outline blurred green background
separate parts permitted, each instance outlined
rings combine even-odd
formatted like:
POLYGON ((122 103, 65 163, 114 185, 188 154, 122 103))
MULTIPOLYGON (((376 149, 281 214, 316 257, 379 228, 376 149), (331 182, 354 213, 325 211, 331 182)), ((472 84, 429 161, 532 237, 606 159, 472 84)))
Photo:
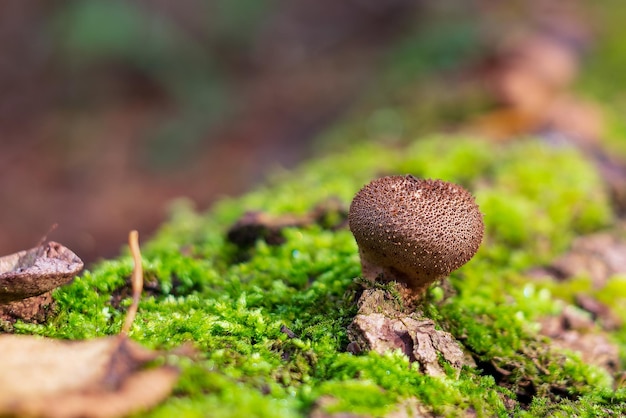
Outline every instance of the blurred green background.
MULTIPOLYGON (((609 106, 609 137, 618 138, 626 129, 618 116, 626 105, 626 96, 614 87, 623 85, 625 53, 621 47, 623 7, 615 0, 598 5, 570 2, 515 1, 504 4, 486 1, 354 0, 342 3, 329 0, 186 0, 182 1, 136 0, 29 1, 9 0, 0 3, 0 197, 0 255, 32 246, 57 222, 59 227, 49 238, 63 242, 88 261, 115 254, 131 228, 149 234, 167 215, 168 201, 184 196, 203 209, 220 196, 243 193, 275 169, 292 167, 304 159, 367 141, 387 141, 395 146, 413 141, 424 133, 453 130, 498 105, 498 100, 485 86, 485 73, 506 37, 525 28, 561 27, 555 21, 577 22, 576 39, 589 50, 574 89, 609 106)), ((608 140, 616 150, 622 147, 620 140, 608 140)))

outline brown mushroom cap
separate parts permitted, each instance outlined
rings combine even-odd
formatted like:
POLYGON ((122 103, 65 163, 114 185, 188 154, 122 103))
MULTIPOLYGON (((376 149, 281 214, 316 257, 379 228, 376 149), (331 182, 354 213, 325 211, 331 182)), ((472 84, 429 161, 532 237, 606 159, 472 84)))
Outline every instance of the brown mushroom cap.
POLYGON ((384 177, 374 180, 359 191, 353 199, 349 214, 349 225, 359 247, 364 276, 369 279, 397 280, 404 283, 414 291, 421 291, 434 281, 448 275, 471 259, 481 244, 484 228, 483 217, 472 195, 460 186, 440 180, 421 179, 408 175, 384 177))

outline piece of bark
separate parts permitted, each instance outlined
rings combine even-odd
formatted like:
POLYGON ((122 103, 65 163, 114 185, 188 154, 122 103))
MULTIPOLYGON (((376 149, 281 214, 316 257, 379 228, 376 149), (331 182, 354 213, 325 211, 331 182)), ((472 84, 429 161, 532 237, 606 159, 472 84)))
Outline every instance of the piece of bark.
POLYGON ((330 395, 325 395, 317 399, 309 416, 309 418, 369 418, 369 415, 358 414, 347 412, 328 412, 327 410, 337 403, 337 399, 330 395))
MULTIPOLYGON (((390 413, 386 414, 384 418, 429 418, 435 416, 420 400, 414 397, 405 399, 397 404, 397 408, 390 413)), ((471 416, 466 413, 461 415, 459 410, 459 416, 463 416, 467 417, 471 416)))
POLYGON ((577 294, 575 297, 575 301, 577 306, 591 314, 593 319, 597 321, 601 325, 603 329, 611 331, 621 328, 622 324, 622 320, 612 311, 610 307, 591 296, 586 294, 577 294))
POLYGON ((363 292, 358 302, 359 310, 353 321, 348 328, 348 335, 351 342, 349 349, 353 352, 372 350, 382 354, 389 351, 399 349, 408 357, 411 362, 417 362, 420 367, 420 371, 431 376, 445 376, 445 371, 439 361, 440 356, 458 371, 465 365, 474 365, 451 334, 445 331, 436 329, 434 321, 422 317, 414 312, 407 312, 400 301, 394 298, 388 291, 381 289, 368 289, 363 292))
POLYGON ((287 227, 302 227, 313 224, 317 224, 326 229, 334 230, 345 226, 347 221, 347 207, 338 199, 330 198, 315 206, 309 213, 301 215, 287 214, 275 216, 259 211, 248 211, 230 227, 227 233, 227 240, 242 248, 252 247, 260 238, 271 245, 278 245, 283 244, 285 240, 281 232, 287 227))
MULTIPOLYGON (((434 416, 427 407, 422 404, 417 398, 412 397, 400 401, 392 411, 381 417, 384 418, 429 418, 434 416)), ((357 414, 349 412, 328 412, 337 402, 336 398, 330 395, 324 395, 316 401, 308 418, 370 418, 370 415, 357 414)), ((473 416, 466 413, 465 417, 473 416)))
POLYGON ((309 217, 304 217, 292 215, 283 215, 279 217, 273 217, 265 213, 256 211, 251 211, 244 214, 227 232, 227 239, 238 246, 244 248, 253 246, 257 240, 261 239, 272 245, 279 245, 285 242, 282 234, 282 229, 289 227, 301 226, 310 222, 309 217))
POLYGON ((83 269, 83 263, 79 257, 67 248, 55 242, 49 242, 40 246, 5 256, 0 258, 0 305, 40 295, 69 282, 83 269))

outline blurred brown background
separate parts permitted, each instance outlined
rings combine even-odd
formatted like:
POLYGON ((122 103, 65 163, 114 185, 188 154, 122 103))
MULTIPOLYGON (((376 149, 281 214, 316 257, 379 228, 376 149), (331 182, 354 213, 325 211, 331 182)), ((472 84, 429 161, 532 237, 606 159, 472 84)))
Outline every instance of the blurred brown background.
POLYGON ((88 261, 116 254, 130 228, 150 233, 166 215, 167 202, 178 196, 188 196, 204 208, 219 195, 240 193, 259 181, 270 166, 289 166, 309 155, 309 143, 314 134, 337 117, 367 83, 384 48, 417 20, 418 2, 407 0, 358 0, 346 2, 311 0, 286 1, 258 0, 171 1, 151 0, 129 1, 36 1, 6 0, 0 7, 0 255, 35 245, 55 222, 60 225, 50 238, 63 242, 88 261))
MULTIPOLYGON (((381 71, 386 71, 385 83, 400 86, 407 80, 456 68, 482 52, 486 39, 494 38, 514 20, 536 14, 546 1, 512 2, 505 8, 489 1, 424 2, 413 0, 202 0, 78 0, 4 0, 0 4, 0 255, 35 246, 55 222, 59 227, 49 238, 64 243, 88 262, 117 254, 131 228, 148 235, 166 217, 168 202, 177 197, 189 197, 203 210, 219 196, 240 194, 255 185, 274 167, 290 167, 313 154, 316 135, 340 119, 356 103, 378 87, 381 71), (494 13, 488 26, 485 13, 494 13)), ((440 117, 455 118, 454 110, 440 117)))

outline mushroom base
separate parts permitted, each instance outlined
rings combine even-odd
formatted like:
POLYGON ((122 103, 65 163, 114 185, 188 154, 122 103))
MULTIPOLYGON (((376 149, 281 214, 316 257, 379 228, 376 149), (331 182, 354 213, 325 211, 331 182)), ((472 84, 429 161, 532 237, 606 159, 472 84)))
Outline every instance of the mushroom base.
MULTIPOLYGON (((405 306, 397 301, 388 289, 365 289, 358 301, 359 311, 348 328, 348 336, 351 342, 347 349, 354 353, 371 350, 382 354, 389 351, 400 350, 408 357, 411 362, 417 362, 422 373, 433 376, 445 376, 445 368, 441 362, 445 362, 458 372, 463 365, 476 366, 470 356, 466 356, 460 345, 450 333, 436 329, 434 321, 424 317, 418 312, 409 312, 405 306)), ((394 289, 402 292, 403 286, 397 284, 394 289)))
POLYGON ((430 285, 442 277, 423 276, 416 273, 411 275, 391 267, 386 267, 371 261, 361 250, 359 251, 362 269, 362 274, 365 279, 372 282, 381 282, 385 283, 395 281, 404 285, 402 292, 404 299, 411 305, 421 299, 430 285))

